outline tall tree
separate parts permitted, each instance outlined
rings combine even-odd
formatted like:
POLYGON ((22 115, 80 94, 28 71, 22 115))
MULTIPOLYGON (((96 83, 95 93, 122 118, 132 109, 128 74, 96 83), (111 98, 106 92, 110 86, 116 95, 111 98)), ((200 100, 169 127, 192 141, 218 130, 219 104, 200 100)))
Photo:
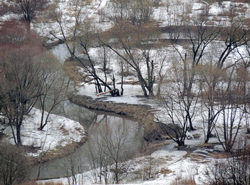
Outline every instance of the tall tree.
POLYGON ((84 75, 88 77, 93 79, 90 79, 95 82, 97 88, 97 93, 103 92, 102 85, 108 89, 112 95, 116 95, 115 91, 110 87, 109 83, 107 83, 106 79, 102 79, 101 75, 102 76, 96 68, 96 62, 90 52, 90 49, 98 44, 96 41, 95 32, 92 22, 92 20, 87 18, 83 19, 84 15, 83 7, 88 3, 85 1, 75 0, 72 2, 68 2, 71 8, 70 15, 72 19, 68 20, 64 17, 66 13, 60 9, 53 9, 50 13, 50 18, 56 21, 59 31, 62 36, 62 38, 57 37, 57 34, 52 31, 50 32, 53 37, 57 40, 65 44, 71 56, 69 60, 73 62, 77 62, 80 67, 84 69, 84 75), (73 24, 73 26, 67 26, 73 24))
POLYGON ((111 37, 115 38, 115 41, 112 43, 103 43, 108 47, 115 53, 136 72, 136 75, 144 95, 145 96, 154 96, 153 85, 155 81, 155 61, 151 58, 153 58, 152 50, 155 42, 156 42, 156 38, 159 32, 158 27, 151 22, 149 22, 137 25, 134 25, 129 22, 121 22, 116 24, 111 32, 111 37), (142 66, 146 66, 146 70, 144 72, 142 66))
POLYGON ((96 133, 89 137, 88 148, 88 153, 89 163, 94 172, 94 176, 96 179, 96 183, 114 183, 118 184, 127 174, 127 170, 131 164, 127 160, 132 157, 134 151, 130 144, 134 138, 131 134, 131 130, 136 128, 132 128, 125 122, 115 122, 115 124, 107 121, 107 116, 104 116, 102 122, 100 121, 97 128, 95 124, 96 133))
POLYGON ((38 104, 41 111, 41 113, 40 130, 44 130, 42 129, 47 125, 49 117, 52 112, 62 101, 66 99, 66 97, 68 86, 68 79, 63 72, 61 67, 58 63, 57 59, 49 52, 48 52, 42 56, 41 57, 42 64, 41 73, 41 77, 43 81, 42 88, 42 93, 40 97, 39 96, 39 100, 38 104), (44 112, 47 111, 47 113, 44 112))
POLYGON ((197 114, 198 94, 200 92, 195 92, 193 87, 188 97, 182 92, 185 92, 185 79, 190 79, 193 73, 193 69, 189 66, 193 63, 191 61, 186 59, 184 62, 180 61, 172 62, 172 63, 167 72, 168 76, 167 77, 167 87, 164 94, 161 95, 159 104, 163 109, 166 116, 166 120, 159 120, 159 125, 163 132, 170 136, 170 138, 176 142, 180 146, 185 145, 186 134, 188 130, 191 130, 190 125, 190 118, 192 122, 197 114))
MULTIPOLYGON (((28 114, 35 104, 38 98, 41 94, 42 90, 41 66, 39 60, 39 56, 44 51, 40 44, 40 40, 38 36, 34 33, 30 33, 19 36, 15 43, 7 42, 1 43, 0 48, 0 56, 1 86, 0 90, 1 98, 2 113, 6 116, 9 122, 9 126, 11 127, 15 145, 22 146, 21 137, 21 127, 23 123, 24 115, 28 114)), ((18 24, 11 28, 21 29, 18 24)), ((3 35, 2 37, 7 37, 9 36, 3 35)))
POLYGON ((223 108, 219 103, 218 101, 218 97, 224 95, 219 91, 219 87, 214 87, 213 85, 215 77, 220 82, 223 78, 225 72, 223 70, 219 69, 215 66, 213 66, 212 61, 210 64, 206 64, 202 65, 199 66, 198 73, 201 102, 201 108, 200 106, 201 115, 203 119, 203 123, 205 138, 204 142, 207 143, 212 136, 212 132, 214 131, 218 118, 222 112, 223 108))
POLYGON ((192 131, 194 130, 191 117, 190 116, 190 108, 192 104, 193 100, 193 96, 192 92, 193 90, 193 86, 195 83, 196 69, 201 63, 203 57, 207 49, 209 49, 209 44, 213 42, 217 37, 221 30, 215 26, 211 25, 208 26, 209 20, 205 16, 201 15, 194 20, 194 24, 188 25, 180 26, 180 32, 185 35, 189 44, 190 48, 189 47, 184 55, 183 53, 182 48, 178 47, 180 37, 178 36, 181 34, 172 33, 177 31, 174 29, 169 29, 169 34, 172 44, 180 58, 183 62, 183 89, 183 96, 185 96, 187 100, 186 109, 187 116, 189 120, 189 125, 192 131), (191 73, 188 77, 185 71, 188 67, 191 73), (187 67, 187 56, 192 63, 187 67))
POLYGON ((30 26, 31 22, 35 19, 39 11, 42 11, 46 9, 48 5, 49 1, 50 0, 8 0, 14 2, 15 4, 14 3, 15 12, 21 15, 22 20, 26 23, 28 31, 30 30, 30 26))
POLYGON ((23 150, 14 146, 9 144, 5 144, 1 143, 0 146, 1 150, 0 151, 0 180, 1 184, 6 185, 19 184, 26 180, 28 172, 28 158, 25 154, 23 150))

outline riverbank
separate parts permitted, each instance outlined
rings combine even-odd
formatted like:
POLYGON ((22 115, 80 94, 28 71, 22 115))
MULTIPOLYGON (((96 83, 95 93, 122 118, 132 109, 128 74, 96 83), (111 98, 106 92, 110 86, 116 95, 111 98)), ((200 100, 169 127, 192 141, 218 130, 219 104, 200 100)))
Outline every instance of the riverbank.
MULTIPOLYGON (((63 157, 74 151, 79 147, 83 145, 87 140, 87 136, 86 129, 78 122, 60 115, 50 114, 47 124, 44 126, 43 130, 39 130, 41 119, 41 112, 39 109, 33 108, 28 115, 24 115, 24 120, 22 125, 21 136, 22 144, 23 148, 27 151, 29 157, 32 165, 49 161, 59 158, 63 157)), ((15 145, 14 141, 11 128, 7 126, 3 131, 3 136, 1 142, 9 143, 15 145)), ((47 112, 45 112, 43 116, 47 116, 47 112)))
POLYGON ((47 162, 52 161, 56 159, 59 159, 67 156, 74 152, 80 147, 83 145, 84 145, 88 138, 85 136, 86 137, 82 137, 82 139, 78 142, 73 142, 66 144, 68 145, 63 146, 59 145, 54 149, 50 150, 47 152, 46 151, 42 153, 41 152, 39 156, 30 156, 31 166, 36 165, 47 162))
POLYGON ((105 99, 101 98, 97 98, 95 99, 89 96, 76 94, 72 93, 69 93, 68 96, 69 100, 73 103, 87 108, 90 109, 114 113, 119 115, 123 115, 131 118, 134 119, 144 126, 144 130, 145 134, 144 139, 148 141, 160 140, 162 136, 161 137, 162 134, 159 129, 158 126, 154 120, 154 114, 152 109, 149 105, 137 104, 117 103, 118 102, 102 101, 105 99))

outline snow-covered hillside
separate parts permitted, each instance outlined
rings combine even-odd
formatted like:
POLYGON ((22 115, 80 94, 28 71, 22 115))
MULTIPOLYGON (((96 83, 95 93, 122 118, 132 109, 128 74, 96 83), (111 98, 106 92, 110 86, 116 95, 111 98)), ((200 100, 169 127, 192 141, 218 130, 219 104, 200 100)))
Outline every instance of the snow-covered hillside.
MULTIPOLYGON (((177 149, 176 144, 170 140, 155 146, 154 151, 149 154, 143 154, 126 162, 131 164, 127 171, 128 173, 127 177, 123 179, 121 183, 153 185, 171 184, 179 184, 183 179, 194 180, 196 184, 208 184, 213 175, 208 172, 215 163, 225 159, 215 159, 219 156, 223 150, 217 138, 213 137, 210 141, 213 145, 203 146, 204 140, 204 130, 202 129, 203 119, 203 114, 207 113, 206 110, 198 110, 196 119, 193 124, 197 130, 192 132, 187 132, 188 139, 186 142, 187 147, 182 151, 177 149), (207 149, 212 146, 214 149, 207 149)), ((159 6, 153 6, 152 21, 156 21, 161 29, 170 25, 180 25, 184 22, 193 25, 201 14, 206 14, 209 21, 207 26, 216 25, 224 27, 228 26, 231 20, 228 15, 232 10, 236 14, 235 19, 250 18, 250 3, 223 1, 221 4, 217 2, 210 4, 206 1, 194 0, 163 0, 159 2, 159 6)), ((55 149, 59 146, 64 146, 72 142, 80 142, 85 136, 85 131, 79 123, 56 115, 51 115, 50 121, 43 131, 38 130, 40 114, 39 110, 33 109, 29 116, 25 117, 25 122, 23 126, 23 144, 42 148, 35 155, 39 155, 40 152, 55 149)), ((97 96, 95 92, 95 85, 83 82, 76 89, 76 94, 89 96, 95 99, 100 99, 114 103, 143 104, 151 106, 155 112, 155 116, 163 122, 167 122, 165 110, 159 107, 155 100, 141 97, 142 92, 138 84, 132 85, 139 80, 132 70, 133 75, 125 77, 124 96, 120 97, 112 97, 105 95, 97 96)), ((111 0, 94 0, 82 7, 81 19, 90 19, 93 25, 92 29, 104 31, 110 30, 115 23, 105 17, 114 15, 111 0)), ((165 61, 165 65, 161 70, 171 81, 171 72, 169 69, 171 61, 176 61, 180 60, 179 55, 176 51, 176 48, 183 55, 190 49, 190 45, 178 45, 174 48, 170 45, 157 48, 151 48, 150 53, 151 59, 155 61, 165 61)), ((50 34, 51 32, 55 33, 57 38, 62 38, 63 36, 57 23, 48 20, 44 21, 39 20, 33 22, 31 27, 37 31, 42 37, 46 38, 48 43, 52 43, 56 41, 55 37, 50 34)), ((63 26, 66 31, 65 36, 71 36, 74 22, 71 12, 73 6, 70 0, 61 0, 59 4, 58 8, 63 14, 62 18, 63 26)), ((223 41, 216 40, 209 45, 203 57, 203 61, 217 61, 224 43, 223 41)), ((109 77, 118 76, 117 81, 120 82, 120 72, 119 59, 115 54, 110 52, 108 55, 109 59, 109 68, 112 72, 109 77)), ((70 55, 64 44, 53 47, 52 52, 62 64, 70 55)), ((76 175, 77 184, 91 184, 95 183, 92 170, 76 175)), ((97 47, 93 47, 88 50, 90 55, 98 63, 95 67, 98 72, 102 71, 102 67, 101 58, 101 49, 97 47)), ((230 66, 230 61, 237 61, 245 54, 244 46, 240 46, 228 56, 230 66)), ((38 184, 55 183, 69 184, 69 180, 73 177, 39 181, 38 184)), ((17 16, 13 14, 8 14, 1 17, 0 22, 17 16)), ((161 43, 161 39, 169 39, 169 35, 161 32, 159 40, 155 43, 161 43)), ((218 131, 222 128, 223 119, 222 116, 218 118, 218 131)), ((158 74, 161 66, 158 62, 155 66, 155 74, 158 74)), ((144 76, 147 76, 146 65, 140 67, 144 76)), ((162 91, 167 92, 168 87, 163 85, 162 91)), ((84 70, 79 67, 79 73, 84 74, 84 70)), ((245 137, 245 132, 240 130, 240 135, 245 137)), ((9 128, 4 133, 11 135, 9 128)), ((186 39, 183 35, 179 38, 186 39)), ((99 76, 104 78, 104 73, 99 76)), ((244 123, 240 128, 245 128, 244 123)), ((158 85, 155 85, 155 91, 158 85)), ((11 140, 11 136, 7 138, 11 140)))

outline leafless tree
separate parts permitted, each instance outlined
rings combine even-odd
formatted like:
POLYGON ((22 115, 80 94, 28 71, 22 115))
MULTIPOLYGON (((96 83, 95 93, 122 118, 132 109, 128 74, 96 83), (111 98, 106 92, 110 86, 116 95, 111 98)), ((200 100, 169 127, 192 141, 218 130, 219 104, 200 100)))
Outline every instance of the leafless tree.
POLYGON ((247 28, 246 30, 247 20, 243 17, 237 17, 233 11, 229 16, 230 20, 229 22, 229 26, 224 26, 220 33, 220 37, 224 43, 222 47, 218 48, 220 52, 217 62, 217 66, 220 68, 224 68, 227 67, 233 64, 227 64, 226 61, 231 53, 241 46, 242 46, 246 45, 249 40, 249 34, 247 28))
POLYGON ((66 99, 67 90, 68 86, 68 80, 65 76, 61 68, 62 67, 55 63, 58 61, 49 53, 45 55, 44 55, 42 60, 43 62, 43 71, 41 77, 43 81, 42 88, 42 94, 39 98, 38 105, 40 109, 42 114, 41 116, 40 129, 43 130, 43 128, 47 125, 49 117, 52 112, 62 101, 66 99), (47 111, 47 113, 45 116, 45 111, 47 111))
MULTIPOLYGON (((211 25, 207 26, 209 21, 205 16, 201 15, 194 19, 194 23, 192 24, 183 22, 183 24, 175 26, 170 25, 166 30, 169 34, 171 42, 177 53, 183 63, 183 67, 184 71, 183 76, 183 95, 187 97, 188 102, 186 107, 187 115, 189 118, 189 126, 191 130, 194 130, 192 120, 189 116, 190 116, 190 112, 189 108, 191 107, 193 101, 193 97, 192 93, 195 82, 196 72, 196 68, 200 65, 203 58, 206 50, 209 49, 209 45, 216 39, 220 32, 220 30, 218 27, 211 25), (185 39, 190 46, 190 49, 189 46, 183 55, 183 50, 178 47, 179 43, 181 39, 185 39), (188 69, 191 73, 188 77, 185 71, 188 69), (193 61, 187 66, 187 60, 193 61), (183 34, 184 38, 179 37, 183 34)), ((184 14, 187 16, 187 13, 184 14)))
POLYGON ((223 74, 224 72, 216 67, 215 66, 214 68, 212 63, 208 64, 209 63, 202 65, 199 67, 198 74, 200 83, 199 88, 200 86, 201 109, 200 110, 204 125, 203 126, 205 137, 205 143, 209 143, 208 142, 216 125, 219 116, 223 109, 223 106, 220 105, 218 98, 224 95, 218 92, 221 92, 219 91, 218 90, 218 84, 216 88, 215 89, 214 85, 214 81, 215 77, 219 81, 223 79, 223 74))
POLYGON ((0 180, 1 184, 6 185, 18 184, 22 182, 27 178, 28 170, 28 166, 29 164, 28 159, 25 154, 23 150, 14 146, 7 144, 1 143, 0 148, 0 180))
POLYGON ((172 63, 167 72, 166 81, 167 79, 165 94, 162 94, 159 105, 163 108, 163 112, 166 116, 165 120, 160 119, 160 125, 164 132, 167 134, 180 146, 184 145, 184 142, 186 138, 186 132, 193 129, 190 127, 190 123, 194 120, 197 114, 198 107, 199 93, 199 89, 197 87, 190 89, 193 90, 187 93, 186 84, 189 79, 193 77, 194 70, 192 67, 192 60, 189 60, 185 55, 185 60, 181 61, 172 62, 172 63))
POLYGON ((188 130, 188 120, 185 113, 184 102, 183 100, 179 99, 173 95, 168 95, 165 97, 160 99, 160 106, 163 108, 166 115, 164 122, 159 120, 158 123, 161 130, 166 134, 175 142, 180 146, 184 146, 185 144, 186 134, 188 130))
POLYGON ((122 0, 112 0, 111 3, 112 9, 115 14, 114 16, 107 15, 110 19, 116 23, 121 22, 126 22, 128 21, 132 23, 133 24, 140 24, 144 22, 146 22, 151 19, 152 13, 152 2, 148 0, 126 0, 128 1, 122 0))
POLYGON ((242 105, 241 88, 239 88, 239 82, 235 81, 235 67, 232 67, 225 72, 224 79, 219 83, 222 84, 219 90, 221 92, 222 92, 218 98, 220 105, 222 108, 222 119, 223 129, 217 128, 216 129, 217 137, 226 152, 230 152, 232 149, 234 145, 240 129, 243 123, 244 117, 244 112, 242 109, 242 105))
POLYGON ((92 21, 85 17, 83 21, 84 14, 83 9, 87 2, 85 1, 78 1, 76 0, 72 2, 68 2, 73 5, 73 9, 70 21, 65 20, 65 14, 62 10, 52 9, 50 16, 53 20, 55 20, 59 28, 59 31, 63 38, 59 38, 56 33, 50 32, 53 36, 53 37, 61 42, 66 44, 68 50, 71 56, 70 61, 77 61, 78 65, 84 69, 85 77, 89 79, 87 82, 94 81, 96 85, 97 89, 97 93, 103 92, 102 85, 110 91, 111 95, 115 96, 116 95, 120 95, 113 89, 112 89, 106 79, 102 79, 101 76, 96 68, 96 62, 90 53, 90 48, 95 46, 99 44, 98 43, 95 35, 96 31, 92 24, 92 21), (75 25, 68 27, 68 23, 75 25))
MULTIPOLYGON (((10 128, 11 127, 14 140, 16 144, 20 146, 22 145, 21 138, 21 127, 24 119, 24 115, 28 114, 35 104, 42 91, 42 81, 40 77, 41 73, 41 67, 38 57, 43 51, 39 41, 39 37, 35 34, 30 32, 28 35, 21 35, 17 43, 1 43, 1 49, 0 54, 1 60, 0 67, 2 78, 0 91, 1 97, 2 113, 7 117, 10 128)), ((11 28, 14 29, 17 25, 11 28)))
POLYGON ((77 173, 80 173, 78 172, 82 170, 78 168, 81 166, 79 165, 80 159, 80 157, 76 157, 73 155, 74 151, 72 148, 69 148, 69 151, 66 152, 70 154, 69 155, 62 159, 59 165, 57 166, 56 167, 62 175, 67 177, 68 183, 69 185, 73 184, 72 185, 79 183, 77 181, 77 173))
POLYGON ((129 147, 132 141, 130 134, 131 129, 126 123, 120 122, 114 124, 112 123, 108 123, 105 118, 104 122, 96 128, 96 134, 90 136, 88 145, 89 151, 89 161, 91 168, 95 171, 94 176, 96 177, 97 183, 118 183, 126 176, 128 167, 130 166, 130 163, 126 160, 133 156, 133 151, 129 147))
POLYGON ((151 27, 145 23, 140 25, 133 25, 128 22, 118 22, 114 27, 111 34, 115 39, 115 43, 104 43, 108 47, 115 53, 136 72, 137 77, 144 95, 145 96, 154 96, 153 87, 155 80, 155 63, 152 58, 152 49, 156 40, 154 40, 158 32, 158 27, 151 27), (146 74, 143 74, 142 65, 146 65, 146 74))
POLYGON ((249 184, 250 180, 249 167, 249 143, 246 138, 240 138, 236 143, 236 145, 235 150, 228 154, 223 157, 226 157, 222 160, 220 160, 216 161, 214 165, 208 168, 208 173, 209 184, 215 185, 228 184, 240 184, 245 185, 249 184))
POLYGON ((20 14, 23 21, 26 23, 28 31, 30 30, 30 25, 33 20, 37 17, 38 13, 39 12, 44 11, 47 7, 49 3, 49 1, 47 0, 7 0, 14 3, 14 9, 13 7, 14 12, 20 14))
POLYGON ((240 56, 240 59, 235 66, 236 66, 236 75, 237 73, 236 80, 239 85, 238 87, 240 95, 242 98, 243 109, 244 115, 244 121, 246 122, 247 132, 250 133, 249 118, 249 100, 248 102, 249 96, 249 83, 248 83, 250 78, 249 74, 250 60, 249 62, 250 53, 249 49, 249 45, 248 43, 243 47, 245 47, 246 55, 241 54, 241 53, 238 49, 237 52, 240 56))

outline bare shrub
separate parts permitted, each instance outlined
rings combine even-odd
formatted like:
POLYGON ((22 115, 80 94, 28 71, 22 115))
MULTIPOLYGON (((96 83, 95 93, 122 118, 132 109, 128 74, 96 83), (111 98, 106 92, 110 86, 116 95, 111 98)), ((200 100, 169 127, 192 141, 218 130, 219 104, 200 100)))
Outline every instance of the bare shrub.
POLYGON ((240 138, 238 142, 236 144, 238 145, 234 149, 230 154, 226 155, 226 158, 216 161, 212 168, 209 169, 208 173, 207 173, 210 179, 210 184, 215 185, 239 184, 244 185, 248 185, 250 181, 250 164, 249 157, 250 151, 249 142, 245 139, 240 138))
POLYGON ((178 178, 173 182, 169 185, 196 185, 195 180, 191 177, 187 178, 178 178))
POLYGON ((28 160, 24 153, 22 149, 18 148, 15 146, 8 144, 1 144, 0 147, 0 184, 6 185, 19 184, 25 180, 27 176, 28 172, 28 160))

